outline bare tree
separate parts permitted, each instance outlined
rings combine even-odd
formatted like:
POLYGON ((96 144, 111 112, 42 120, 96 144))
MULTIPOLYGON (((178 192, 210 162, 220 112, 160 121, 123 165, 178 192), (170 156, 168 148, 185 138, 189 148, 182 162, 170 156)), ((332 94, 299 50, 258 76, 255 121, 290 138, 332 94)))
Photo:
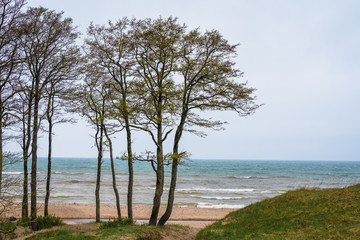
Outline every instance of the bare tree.
MULTIPOLYGON (((107 144, 109 148, 110 160, 112 176, 112 184, 116 200, 116 204, 117 210, 118 219, 122 219, 121 218, 120 199, 119 194, 117 187, 116 180, 116 176, 114 163, 113 148, 112 140, 111 139, 106 126, 105 125, 104 130, 105 136, 107 140, 107 144)), ((112 133, 114 133, 113 131, 112 133)))
POLYGON ((17 67, 19 66, 18 51, 18 33, 16 23, 21 9, 25 3, 25 0, 1 0, 0 3, 0 196, 2 191, 1 190, 4 154, 3 151, 3 135, 4 127, 6 127, 10 124, 9 119, 10 118, 9 113, 11 110, 11 102, 16 92, 14 90, 14 79, 18 78, 18 71, 17 67))
POLYGON ((85 42, 86 58, 97 68, 88 68, 87 72, 94 72, 94 70, 101 74, 102 78, 110 79, 112 91, 111 97, 112 103, 112 109, 108 112, 113 118, 118 119, 120 124, 125 126, 127 140, 127 156, 129 177, 128 182, 127 204, 128 208, 128 217, 133 218, 132 204, 133 188, 133 163, 132 142, 130 125, 134 116, 137 103, 134 99, 134 95, 131 88, 131 83, 133 79, 133 71, 134 61, 131 55, 130 48, 131 40, 128 35, 128 28, 131 22, 125 18, 113 25, 110 21, 108 26, 98 26, 90 25, 88 32, 88 37, 85 42))
POLYGON ((22 33, 21 42, 21 49, 24 55, 25 67, 30 77, 29 84, 29 88, 33 95, 32 146, 31 196, 31 209, 32 229, 37 231, 37 210, 36 206, 37 192, 37 156, 38 134, 40 127, 39 123, 40 115, 39 117, 40 102, 45 94, 45 90, 52 79, 57 79, 60 75, 63 80, 69 77, 66 70, 72 67, 72 58, 78 58, 72 54, 78 52, 75 41, 79 34, 72 24, 72 19, 68 18, 62 19, 62 13, 57 13, 41 7, 38 8, 30 8, 22 15, 20 27, 22 33))
POLYGON ((54 76, 54 78, 50 79, 48 86, 46 89, 47 106, 46 107, 46 118, 48 125, 47 134, 48 132, 48 164, 46 184, 46 191, 44 209, 44 216, 48 215, 48 204, 50 196, 51 169, 52 159, 52 144, 53 128, 55 124, 59 124, 67 122, 75 122, 70 118, 64 117, 64 108, 66 105, 65 100, 69 90, 73 87, 73 83, 79 74, 79 67, 81 64, 81 59, 79 49, 75 46, 73 49, 69 49, 67 55, 67 60, 66 65, 63 69, 59 69, 57 76, 54 76))
POLYGON ((109 99, 111 88, 110 90, 106 80, 102 78, 100 71, 86 71, 88 69, 96 69, 97 66, 91 64, 85 67, 85 83, 73 90, 73 102, 74 106, 72 111, 77 112, 88 120, 88 122, 92 125, 96 132, 94 136, 95 144, 98 151, 97 162, 97 171, 95 195, 96 209, 96 222, 100 222, 100 198, 101 176, 101 167, 103 160, 103 154, 105 150, 105 137, 109 143, 113 178, 113 186, 117 202, 116 201, 117 207, 118 217, 121 218, 120 205, 118 193, 116 186, 115 174, 113 166, 112 143, 107 130, 106 121, 109 114, 109 99))
POLYGON ((28 218, 28 161, 31 155, 31 150, 32 124, 32 107, 33 101, 32 92, 25 88, 20 81, 19 87, 19 91, 16 96, 16 100, 17 104, 13 110, 14 112, 13 116, 17 118, 18 124, 15 126, 18 132, 19 137, 17 139, 22 151, 23 169, 23 188, 22 211, 22 218, 28 218))

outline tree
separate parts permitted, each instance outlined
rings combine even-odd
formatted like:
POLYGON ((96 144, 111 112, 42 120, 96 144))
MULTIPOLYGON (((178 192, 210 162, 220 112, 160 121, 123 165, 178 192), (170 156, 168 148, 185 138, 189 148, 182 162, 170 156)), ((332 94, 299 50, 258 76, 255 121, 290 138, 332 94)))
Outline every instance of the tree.
POLYGON ((14 81, 19 77, 18 68, 19 64, 18 53, 18 33, 16 24, 21 9, 25 3, 25 0, 2 0, 0 3, 0 196, 2 191, 1 185, 2 183, 2 178, 4 155, 3 149, 4 141, 3 131, 10 123, 9 121, 12 102, 10 103, 13 99, 16 92, 14 89, 14 81))
POLYGON ((181 55, 178 72, 182 77, 183 81, 179 86, 179 91, 181 99, 181 107, 179 113, 180 118, 178 122, 173 144, 172 169, 170 186, 166 211, 159 221, 159 225, 164 225, 171 215, 174 199, 179 161, 184 154, 179 152, 179 144, 184 130, 195 132, 191 127, 196 126, 217 129, 222 126, 225 122, 217 121, 213 121, 200 116, 194 111, 209 111, 213 110, 222 111, 231 110, 236 112, 241 116, 246 116, 252 114, 259 106, 254 103, 254 98, 252 95, 255 89, 246 87, 246 83, 239 83, 235 81, 243 74, 234 67, 235 64, 233 60, 236 55, 236 49, 237 45, 231 45, 216 31, 208 31, 202 34, 197 30, 190 32, 183 37, 181 49, 181 55))
POLYGON ((73 58, 76 47, 75 42, 79 34, 72 24, 72 19, 68 18, 62 19, 62 13, 57 13, 41 7, 38 8, 30 8, 21 16, 20 23, 20 28, 22 35, 20 43, 21 50, 24 55, 24 64, 30 78, 28 85, 33 97, 32 143, 31 190, 31 209, 32 229, 37 231, 37 210, 36 206, 37 192, 37 156, 38 132, 40 128, 39 121, 40 100, 45 96, 45 90, 51 79, 56 79, 60 77, 63 79, 68 79, 68 70, 72 65, 72 61, 68 61, 73 58))
POLYGON ((172 130, 174 117, 176 114, 176 89, 174 80, 172 78, 179 56, 179 49, 181 37, 185 30, 185 26, 180 26, 175 18, 163 19, 160 18, 155 20, 148 19, 133 23, 133 45, 135 57, 137 65, 136 73, 139 79, 139 82, 137 91, 142 102, 142 107, 141 111, 143 119, 139 119, 135 127, 148 133, 156 146, 156 174, 156 185, 151 216, 149 221, 149 225, 156 225, 163 192, 164 180, 164 154, 163 143, 172 130))
POLYGON ((23 168, 23 188, 22 211, 22 218, 28 218, 28 161, 31 155, 31 149, 30 151, 32 133, 31 135, 32 127, 32 123, 31 119, 32 115, 32 105, 33 101, 32 92, 27 89, 20 81, 19 86, 19 90, 16 96, 17 103, 14 109, 14 115, 17 119, 18 125, 17 123, 17 128, 19 132, 20 137, 18 138, 18 142, 22 150, 23 168))
POLYGON ((95 195, 96 207, 96 222, 100 222, 100 193, 101 171, 101 167, 103 159, 104 145, 104 138, 106 137, 108 141, 110 149, 111 164, 113 177, 113 186, 116 197, 118 217, 121 218, 120 205, 118 193, 116 186, 112 152, 112 143, 110 139, 106 124, 106 119, 108 115, 108 102, 111 89, 107 83, 106 79, 102 78, 102 75, 100 71, 92 71, 98 68, 90 63, 89 62, 85 69, 85 82, 73 92, 74 97, 74 105, 76 105, 72 110, 78 112, 90 122, 96 131, 94 138, 98 152, 97 163, 97 171, 95 195))
POLYGON ((114 162, 113 152, 113 148, 112 141, 108 132, 107 127, 105 127, 104 130, 105 135, 107 140, 107 142, 109 149, 110 158, 112 177, 112 182, 114 193, 115 194, 117 211, 118 219, 122 219, 121 218, 120 199, 117 187, 116 180, 116 176, 114 162))
POLYGON ((133 163, 132 142, 130 125, 136 108, 136 101, 133 101, 134 95, 131 89, 131 85, 134 61, 132 58, 129 45, 131 42, 128 35, 128 28, 131 22, 125 18, 114 24, 109 22, 108 26, 95 26, 91 24, 88 30, 88 37, 85 42, 86 58, 97 68, 91 68, 87 70, 91 72, 96 71, 101 74, 100 78, 108 79, 111 84, 112 92, 110 97, 112 104, 112 108, 109 113, 114 118, 119 120, 120 124, 124 125, 126 131, 127 141, 127 156, 129 177, 128 184, 127 204, 128 208, 128 217, 133 218, 132 204, 133 188, 133 163))
POLYGON ((69 50, 67 57, 67 66, 60 70, 58 75, 50 80, 49 85, 46 89, 47 106, 46 109, 46 118, 48 125, 48 164, 46 184, 46 191, 44 207, 44 215, 47 216, 48 214, 48 204, 50 196, 51 167, 52 161, 52 141, 53 129, 54 125, 66 122, 72 122, 72 119, 68 119, 63 117, 64 113, 65 97, 73 86, 72 82, 77 78, 78 72, 78 65, 80 65, 80 53, 78 48, 72 48, 73 51, 69 50), (67 79, 72 79, 70 81, 67 79))

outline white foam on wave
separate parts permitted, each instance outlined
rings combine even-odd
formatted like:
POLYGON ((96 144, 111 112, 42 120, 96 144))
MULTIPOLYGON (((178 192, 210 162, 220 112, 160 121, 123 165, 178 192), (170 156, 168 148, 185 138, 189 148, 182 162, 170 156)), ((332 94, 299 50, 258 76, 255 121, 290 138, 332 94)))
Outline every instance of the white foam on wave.
POLYGON ((256 190, 254 189, 219 189, 201 188, 194 188, 190 189, 179 189, 176 191, 181 192, 187 193, 196 192, 202 192, 219 193, 226 193, 228 192, 235 193, 252 192, 256 190))
POLYGON ((20 175, 23 173, 21 172, 3 172, 4 175, 20 175))
POLYGON ((264 190, 260 192, 263 194, 273 194, 274 193, 279 194, 280 193, 281 194, 286 192, 287 191, 279 190, 264 190))
POLYGON ((210 196, 199 196, 199 198, 206 199, 222 200, 238 200, 246 198, 249 198, 247 197, 226 197, 210 196))
POLYGON ((243 208, 246 206, 241 204, 237 205, 223 204, 216 204, 202 203, 198 203, 197 206, 199 208, 225 208, 238 209, 243 208))

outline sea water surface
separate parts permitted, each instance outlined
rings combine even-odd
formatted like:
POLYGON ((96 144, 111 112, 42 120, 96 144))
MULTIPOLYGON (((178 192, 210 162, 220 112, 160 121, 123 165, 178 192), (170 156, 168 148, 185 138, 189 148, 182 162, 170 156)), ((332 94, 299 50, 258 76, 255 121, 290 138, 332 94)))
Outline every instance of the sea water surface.
MULTIPOLYGON (((175 201, 176 206, 184 206, 206 208, 241 208, 255 202, 284 193, 287 191, 303 187, 312 188, 328 188, 343 187, 360 183, 360 161, 296 161, 244 160, 187 160, 179 169, 175 201)), ((53 158, 52 163, 51 195, 50 201, 85 203, 95 203, 95 187, 97 159, 93 158, 53 158)), ((141 205, 151 205, 155 189, 155 174, 150 164, 146 162, 134 162, 134 190, 133 203, 141 205)), ((116 203, 112 187, 112 179, 109 159, 104 159, 102 165, 101 188, 101 203, 116 203)), ((115 160, 117 184, 122 204, 126 204, 126 199, 128 178, 126 161, 115 160)), ((45 185, 47 166, 47 158, 38 158, 38 179, 39 184, 38 191, 38 200, 42 201, 45 194, 45 185)), ((22 163, 20 162, 7 169, 4 174, 9 176, 22 178, 22 163)), ((162 203, 166 203, 170 177, 170 166, 165 169, 166 176, 164 192, 162 203)), ((21 184, 19 184, 19 192, 21 193, 21 184)))

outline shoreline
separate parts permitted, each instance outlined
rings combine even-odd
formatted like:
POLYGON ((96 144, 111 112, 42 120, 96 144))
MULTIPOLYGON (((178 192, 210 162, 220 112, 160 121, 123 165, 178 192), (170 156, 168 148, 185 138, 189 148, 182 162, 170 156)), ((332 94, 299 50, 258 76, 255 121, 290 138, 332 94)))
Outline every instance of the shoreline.
MULTIPOLYGON (((231 212, 238 209, 222 208, 202 208, 190 207, 174 206, 169 222, 170 223, 180 224, 195 227, 205 227, 205 226, 223 218, 231 212)), ((49 214, 59 217, 65 220, 66 223, 77 224, 81 219, 86 220, 95 219, 96 215, 96 208, 94 203, 82 203, 50 202, 49 205, 49 214)), ((145 223, 150 218, 151 214, 152 206, 134 205, 133 208, 133 218, 145 223)), ((116 205, 112 204, 101 204, 100 209, 100 219, 112 219, 117 217, 116 205)), ((8 217, 12 217, 21 218, 21 203, 14 203, 14 205, 10 211, 5 215, 8 217)), ((37 205, 38 210, 37 212, 38 216, 43 216, 44 204, 39 202, 37 205)), ((127 217, 127 205, 121 205, 121 211, 122 217, 127 217)), ((159 219, 165 211, 166 206, 160 206, 159 219)))

